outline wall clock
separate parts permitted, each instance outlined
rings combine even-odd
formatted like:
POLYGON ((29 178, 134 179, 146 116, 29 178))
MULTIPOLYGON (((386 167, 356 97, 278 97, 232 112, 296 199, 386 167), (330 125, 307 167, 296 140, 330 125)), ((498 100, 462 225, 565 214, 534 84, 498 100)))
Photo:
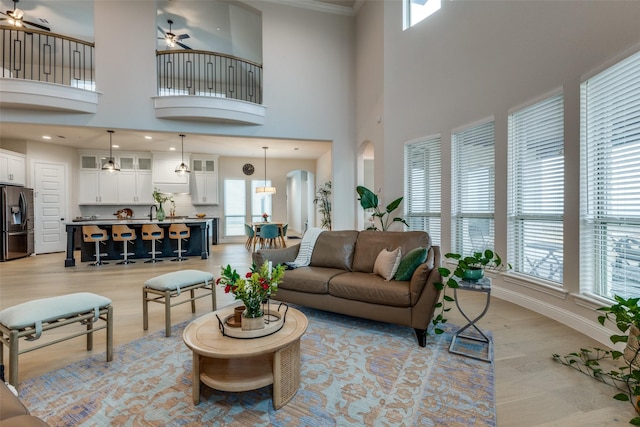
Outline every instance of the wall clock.
POLYGON ((251 175, 254 173, 254 169, 255 170, 253 165, 249 163, 243 165, 242 170, 245 175, 251 175))

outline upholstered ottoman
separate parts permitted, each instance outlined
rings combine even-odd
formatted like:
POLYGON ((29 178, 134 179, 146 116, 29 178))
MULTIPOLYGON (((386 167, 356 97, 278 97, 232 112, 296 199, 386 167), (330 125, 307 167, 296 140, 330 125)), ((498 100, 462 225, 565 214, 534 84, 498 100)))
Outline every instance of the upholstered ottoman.
POLYGON ((107 338, 106 342, 107 362, 112 361, 113 353, 112 308, 110 299, 93 293, 83 292, 29 301, 0 311, 0 337, 3 345, 0 345, 0 360, 3 360, 4 344, 9 348, 9 383, 16 387, 18 383, 18 355, 27 352, 83 335, 87 335, 87 350, 91 350, 93 346, 93 332, 102 329, 106 329, 107 338), (78 332, 74 331, 69 335, 42 344, 19 350, 19 339, 24 337, 27 341, 34 341, 40 338, 43 332, 77 322, 86 325, 86 330, 78 332), (105 322, 99 327, 93 326, 100 320, 105 322))
POLYGON ((165 334, 167 337, 171 336, 171 307, 190 302, 192 313, 195 313, 195 300, 201 298, 206 297, 210 295, 212 299, 212 310, 216 310, 216 296, 214 278, 213 274, 206 272, 195 270, 180 270, 155 277, 146 281, 142 289, 143 295, 143 329, 148 330, 148 302, 153 302, 160 303, 165 305, 165 334), (181 300, 172 304, 171 299, 179 296, 186 291, 190 291, 190 298, 181 300), (196 289, 199 293, 196 295, 196 289))

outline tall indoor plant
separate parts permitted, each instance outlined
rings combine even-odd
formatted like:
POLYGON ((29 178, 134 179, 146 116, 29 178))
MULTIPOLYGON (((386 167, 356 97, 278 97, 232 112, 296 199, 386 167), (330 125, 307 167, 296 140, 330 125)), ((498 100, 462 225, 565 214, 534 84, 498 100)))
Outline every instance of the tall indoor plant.
POLYGON ((403 218, 395 217, 391 220, 391 213, 397 209, 402 201, 404 197, 399 197, 387 205, 384 211, 380 210, 378 196, 366 187, 357 185, 356 190, 359 196, 359 200, 361 205, 364 210, 372 209, 373 211, 372 216, 374 221, 371 226, 366 229, 371 230, 378 230, 375 220, 379 221, 382 231, 387 231, 392 222, 400 222, 408 227, 408 223, 403 218))

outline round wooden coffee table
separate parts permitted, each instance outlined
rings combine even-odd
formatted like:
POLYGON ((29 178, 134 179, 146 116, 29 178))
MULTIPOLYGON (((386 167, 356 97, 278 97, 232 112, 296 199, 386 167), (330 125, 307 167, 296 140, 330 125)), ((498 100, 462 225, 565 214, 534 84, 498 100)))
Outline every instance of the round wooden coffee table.
POLYGON ((236 392, 253 390, 273 384, 272 399, 274 408, 279 409, 291 400, 298 390, 300 382, 300 338, 307 329, 308 321, 305 314, 289 306, 284 324, 280 330, 268 336, 248 339, 242 339, 225 336, 220 332, 218 317, 222 319, 232 313, 234 305, 203 316, 190 323, 183 332, 183 339, 188 348, 193 352, 192 396, 195 405, 200 402, 200 382, 216 390, 236 392))

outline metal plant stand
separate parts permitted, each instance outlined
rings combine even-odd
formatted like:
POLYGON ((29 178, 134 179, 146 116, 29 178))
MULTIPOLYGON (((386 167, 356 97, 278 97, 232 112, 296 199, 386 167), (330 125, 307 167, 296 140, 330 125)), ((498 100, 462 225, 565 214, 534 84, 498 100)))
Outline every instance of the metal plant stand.
POLYGON ((453 334, 453 337, 449 348, 449 352, 488 362, 492 361, 493 348, 492 339, 476 326, 476 322, 482 318, 489 309, 491 289, 491 279, 485 277, 477 281, 459 280, 459 288, 454 288, 454 297, 456 305, 459 311, 468 323, 453 334), (460 305, 457 295, 458 290, 481 292, 486 294, 486 302, 483 311, 476 317, 472 319, 464 312, 460 305), (465 339, 487 344, 487 356, 484 357, 466 352, 462 349, 456 349, 456 342, 460 339, 465 339), (471 335, 462 333, 471 327, 480 335, 475 334, 471 335))

